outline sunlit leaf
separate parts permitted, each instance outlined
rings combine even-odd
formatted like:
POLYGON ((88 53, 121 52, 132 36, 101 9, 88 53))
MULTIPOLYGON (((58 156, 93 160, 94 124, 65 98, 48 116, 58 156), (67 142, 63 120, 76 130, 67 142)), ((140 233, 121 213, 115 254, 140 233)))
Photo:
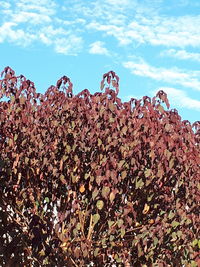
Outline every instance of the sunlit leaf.
POLYGON ((98 194, 99 192, 96 188, 92 193, 92 199, 94 200, 98 194))
POLYGON ((151 174, 151 169, 146 169, 144 173, 145 173, 145 177, 149 177, 151 174))
POLYGON ((106 186, 105 186, 102 188, 102 196, 105 198, 107 198, 108 194, 109 196, 110 188, 106 186))
POLYGON ((120 230, 121 234, 121 238, 123 238, 125 234, 126 233, 125 228, 121 228, 120 230))
POLYGON ((102 143, 101 139, 99 137, 98 139, 98 145, 99 147, 102 143))
POLYGON ((86 185, 82 184, 79 189, 80 192, 83 193, 85 192, 85 186, 86 185))
POLYGON ((117 222, 118 227, 121 227, 123 225, 124 221, 121 219, 120 218, 117 222))
POLYGON ((140 180, 136 179, 136 189, 141 188, 144 186, 144 183, 142 179, 138 179, 140 180))
POLYGON ((150 208, 150 206, 148 206, 145 202, 145 205, 142 213, 144 214, 148 213, 148 212, 150 208))
POLYGON ((94 253, 94 255, 96 258, 99 252, 100 248, 95 248, 94 253))
POLYGON ((126 178, 127 174, 126 170, 125 172, 124 170, 121 174, 122 179, 126 178))
POLYGON ((198 239, 196 239, 192 241, 192 246, 195 247, 198 243, 198 239))
POLYGON ((173 221, 172 223, 172 227, 175 228, 178 226, 179 226, 180 223, 176 221, 173 221))
POLYGON ((171 211, 170 210, 168 217, 170 219, 174 218, 175 214, 176 213, 174 213, 171 211))
POLYGON ((111 192, 109 197, 111 202, 112 203, 115 198, 115 194, 112 192, 111 192))
POLYGON ((99 220, 100 218, 100 215, 98 213, 93 215, 93 221, 95 225, 99 220))
POLYGON ((100 210, 103 208, 104 204, 105 203, 101 200, 98 200, 96 204, 97 208, 100 210))
POLYGON ((45 197, 45 202, 48 203, 49 203, 49 198, 47 197, 45 197))

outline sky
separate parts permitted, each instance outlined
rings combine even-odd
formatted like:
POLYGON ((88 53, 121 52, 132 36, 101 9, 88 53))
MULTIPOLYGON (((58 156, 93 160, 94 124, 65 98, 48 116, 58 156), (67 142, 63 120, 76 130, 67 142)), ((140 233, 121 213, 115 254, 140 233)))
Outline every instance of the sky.
POLYGON ((200 0, 79 0, 43 0, 39 1, 31 0, 0 0, 0 72, 9 65, 18 75, 22 74, 28 79, 34 82, 37 92, 44 93, 50 85, 55 85, 57 80, 64 75, 68 76, 73 84, 73 93, 76 94, 87 88, 92 94, 100 91, 100 84, 103 74, 111 70, 115 71, 120 79, 120 88, 119 97, 124 101, 128 101, 131 97, 140 98, 147 95, 153 98, 160 89, 167 93, 171 109, 177 109, 182 120, 188 120, 192 123, 200 119, 200 0))

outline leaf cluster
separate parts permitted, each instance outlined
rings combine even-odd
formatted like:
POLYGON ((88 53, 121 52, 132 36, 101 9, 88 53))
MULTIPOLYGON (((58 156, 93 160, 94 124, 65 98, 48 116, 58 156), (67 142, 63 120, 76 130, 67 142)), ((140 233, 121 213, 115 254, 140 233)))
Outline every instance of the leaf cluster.
POLYGON ((199 254, 200 242, 199 236, 200 168, 200 121, 192 125, 187 121, 183 121, 176 110, 170 110, 167 95, 161 90, 152 99, 146 96, 139 100, 135 99, 123 103, 118 96, 119 88, 119 77, 112 71, 105 74, 101 83, 101 89, 105 91, 93 95, 86 89, 74 96, 72 90, 73 86, 69 78, 64 76, 58 81, 56 86, 52 86, 43 94, 36 93, 35 84, 22 76, 16 76, 13 70, 8 67, 2 72, 0 83, 0 156, 0 266, 90 266, 91 261, 96 266, 110 266, 115 263, 119 266, 187 266, 197 266, 200 262, 199 254))

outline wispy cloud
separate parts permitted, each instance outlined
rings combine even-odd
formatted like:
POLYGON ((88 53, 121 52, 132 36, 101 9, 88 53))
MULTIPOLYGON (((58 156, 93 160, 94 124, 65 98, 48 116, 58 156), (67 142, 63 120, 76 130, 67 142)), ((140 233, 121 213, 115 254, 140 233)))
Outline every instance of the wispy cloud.
POLYGON ((82 46, 82 38, 78 37, 74 35, 70 34, 68 37, 64 38, 57 38, 54 42, 55 46, 55 50, 58 54, 59 53, 67 55, 77 55, 77 53, 81 50, 82 46))
MULTIPOLYGON (((73 30, 63 23, 62 24, 63 20, 59 19, 57 12, 58 7, 55 1, 51 0, 45 0, 38 2, 31 0, 21 0, 17 1, 13 1, 12 7, 9 3, 3 2, 1 4, 2 9, 0 12, 4 14, 3 20, 5 20, 0 27, 0 43, 5 42, 11 42, 21 46, 27 46, 36 41, 38 41, 46 45, 53 45, 55 52, 60 53, 67 55, 76 55, 81 51, 83 43, 83 39, 75 29, 73 30)), ((80 23, 81 20, 77 19, 75 23, 80 23)))
POLYGON ((51 0, 44 0, 40 1, 30 0, 18 0, 20 1, 16 1, 16 9, 18 9, 20 11, 27 11, 34 12, 50 16, 55 14, 56 6, 56 5, 55 1, 51 0))
POLYGON ((164 87, 160 88, 155 91, 154 90, 154 95, 155 95, 157 91, 162 90, 167 93, 168 98, 170 103, 177 107, 184 108, 192 110, 200 111, 200 101, 189 97, 184 91, 175 88, 167 87, 164 87))
MULTIPOLYGON (((75 36, 77 40, 82 38, 82 43, 86 35, 92 32, 100 33, 103 36, 111 36, 117 40, 120 46, 128 46, 144 44, 145 45, 171 47, 180 47, 182 48, 187 46, 200 47, 200 27, 196 27, 200 24, 200 15, 188 16, 179 16, 177 17, 162 15, 158 11, 163 1, 158 0, 146 1, 142 3, 135 0, 96 0, 87 1, 73 0, 63 1, 61 5, 58 1, 50 0, 37 1, 33 0, 13 0, 11 5, 11 1, 0 1, 0 14, 3 14, 3 23, 8 23, 12 24, 9 35, 2 28, 0 35, 1 41, 12 41, 17 40, 18 45, 24 43, 24 39, 30 39, 24 44, 28 44, 36 40, 41 41, 45 44, 51 44, 55 49, 55 51, 62 51, 56 48, 55 35, 46 35, 45 27, 61 28, 65 31, 68 31, 69 27, 73 28, 72 37, 75 36), (20 32, 17 39, 13 31, 11 30, 20 32)), ((65 32, 62 36, 57 36, 57 38, 66 38, 65 32)), ((177 54, 177 57, 183 55, 183 50, 177 54)), ((77 47, 77 54, 80 50, 80 43, 77 47)), ((101 35, 99 35, 97 40, 101 40, 101 35)), ((190 55, 189 56, 193 58, 198 55, 190 55)), ((97 41, 93 40, 94 44, 97 41)))
POLYGON ((178 50, 174 49, 170 49, 168 50, 164 50, 161 54, 161 56, 167 56, 175 58, 182 60, 190 60, 200 62, 200 53, 187 52, 186 50, 178 50))
POLYGON ((6 1, 1 1, 0 3, 0 7, 4 9, 9 9, 11 5, 11 4, 6 1))
POLYGON ((199 71, 184 71, 180 69, 176 68, 167 69, 165 68, 159 68, 152 66, 147 63, 142 59, 140 59, 136 61, 130 61, 122 63, 124 67, 128 69, 134 74, 139 76, 148 77, 155 80, 169 83, 173 84, 177 84, 194 89, 200 91, 200 88, 199 71))
POLYGON ((109 53, 107 49, 107 48, 104 47, 104 43, 105 42, 97 41, 95 42, 90 45, 89 53, 93 54, 104 55, 108 55, 109 53))
POLYGON ((35 35, 31 33, 28 33, 21 29, 18 29, 16 28, 17 24, 13 22, 6 22, 1 26, 0 27, 0 43, 7 41, 21 46, 25 46, 29 44, 36 39, 35 35))
POLYGON ((114 24, 109 24, 105 22, 92 22, 88 24, 88 27, 97 31, 102 31, 108 35, 112 35, 119 41, 121 45, 126 45, 135 42, 150 44, 154 46, 160 45, 165 46, 182 47, 191 46, 195 47, 200 46, 200 28, 194 25, 200 25, 200 16, 184 16, 179 18, 162 16, 156 16, 150 19, 143 15, 137 15, 134 17, 129 17, 129 22, 123 25, 119 28, 114 24))

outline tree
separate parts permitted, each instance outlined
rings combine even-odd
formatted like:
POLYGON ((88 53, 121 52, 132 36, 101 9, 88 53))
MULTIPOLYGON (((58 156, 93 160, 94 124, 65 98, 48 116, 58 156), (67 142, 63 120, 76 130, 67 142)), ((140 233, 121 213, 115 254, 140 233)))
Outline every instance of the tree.
POLYGON ((123 267, 128 261, 133 266, 156 266, 181 266, 186 263, 197 267, 199 263, 199 205, 200 155, 199 151, 200 121, 192 125, 187 121, 183 121, 176 110, 170 110, 166 94, 162 90, 152 99, 146 96, 139 100, 133 99, 124 103, 118 98, 119 86, 119 77, 112 71, 104 75, 101 84, 102 91, 91 95, 88 90, 84 90, 77 95, 73 95, 72 84, 69 78, 65 76, 58 81, 56 86, 52 86, 43 94, 36 93, 34 84, 23 76, 16 77, 14 71, 7 67, 2 73, 0 84, 1 97, 6 96, 10 101, 0 101, 0 165, 0 262, 2 266, 86 266, 92 262, 97 266, 111 266, 112 261, 123 267))

